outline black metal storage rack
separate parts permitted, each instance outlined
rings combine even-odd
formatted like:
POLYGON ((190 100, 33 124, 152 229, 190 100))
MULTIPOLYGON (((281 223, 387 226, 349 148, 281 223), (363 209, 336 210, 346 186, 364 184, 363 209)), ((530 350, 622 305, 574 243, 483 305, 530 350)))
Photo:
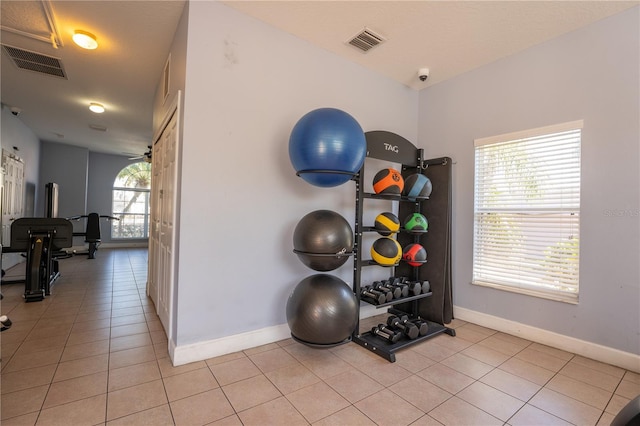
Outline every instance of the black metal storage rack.
MULTIPOLYGON (((376 304, 376 308, 392 307, 388 311, 396 315, 405 314, 412 318, 420 318, 428 323, 428 333, 413 340, 404 337, 395 343, 391 343, 369 331, 360 334, 358 323, 352 336, 354 342, 386 359, 391 362, 395 362, 395 352, 401 349, 443 333, 455 336, 455 330, 444 326, 444 321, 436 322, 430 319, 426 311, 431 307, 425 302, 434 292, 429 292, 418 295, 394 300, 388 303, 376 304)), ((364 165, 354 179, 356 183, 354 266, 353 290, 357 296, 361 294, 361 276, 362 268, 377 265, 373 260, 363 259, 363 233, 375 232, 373 226, 363 226, 363 215, 365 199, 379 199, 399 202, 399 217, 401 221, 405 215, 415 212, 423 213, 428 219, 431 213, 427 212, 428 199, 411 200, 405 196, 369 193, 364 191, 364 165)), ((415 147, 411 142, 394 133, 383 131, 366 132, 367 148, 367 157, 402 164, 402 173, 403 177, 422 172, 431 165, 446 164, 451 161, 448 157, 432 160, 424 160, 424 151, 415 147)), ((415 267, 402 262, 393 268, 395 277, 409 277, 413 280, 425 279, 422 273, 429 263, 415 267)), ((411 242, 422 243, 425 234, 405 232, 401 229, 396 238, 403 247, 411 242)), ((444 282, 432 282, 431 286, 439 286, 437 291, 441 295, 446 291, 444 282)), ((450 268, 450 260, 446 254, 441 263, 443 268, 450 268)), ((442 247, 442 250, 449 250, 449 237, 445 238, 447 247, 442 247)), ((435 315, 435 318, 447 318, 447 315, 435 315)), ((450 234, 450 228, 442 231, 450 234)), ((448 220, 444 226, 450 227, 448 220)), ((450 281, 449 284, 449 298, 450 302, 450 281)), ((436 278, 440 281, 440 275, 436 278)))

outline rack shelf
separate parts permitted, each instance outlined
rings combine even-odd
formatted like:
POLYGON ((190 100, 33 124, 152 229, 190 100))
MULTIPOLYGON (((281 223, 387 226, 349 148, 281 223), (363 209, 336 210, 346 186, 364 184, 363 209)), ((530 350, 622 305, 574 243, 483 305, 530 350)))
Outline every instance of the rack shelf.
POLYGON ((406 347, 422 342, 431 338, 439 334, 445 333, 455 337, 455 330, 446 327, 442 325, 427 320, 428 328, 428 332, 425 336, 421 336, 415 339, 401 338, 397 343, 390 343, 369 331, 353 336, 352 341, 386 359, 390 362, 395 362, 395 352, 406 347))
POLYGON ((365 299, 361 299, 361 300, 370 304, 376 307, 376 308, 380 308, 397 305, 398 304, 420 299, 431 296, 432 292, 424 293, 414 296, 410 296, 402 298, 395 299, 390 302, 379 304, 372 303, 365 299))

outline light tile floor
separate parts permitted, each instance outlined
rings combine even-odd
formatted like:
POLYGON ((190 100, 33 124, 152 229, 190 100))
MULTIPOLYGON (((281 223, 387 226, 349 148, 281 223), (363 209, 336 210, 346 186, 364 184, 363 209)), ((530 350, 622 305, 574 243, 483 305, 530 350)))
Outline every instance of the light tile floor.
MULTIPOLYGON (((237 353, 173 368, 168 358, 166 337, 151 302, 145 295, 147 253, 145 249, 101 250, 95 260, 80 256, 59 261, 62 275, 45 301, 25 304, 21 297, 23 285, 5 285, 1 311, 12 319, 14 326, 0 335, 2 354, 1 387, 1 425, 205 425, 427 425, 581 425, 609 424, 619 409, 640 392, 639 374, 458 320, 452 322, 458 336, 441 335, 397 353, 397 363, 388 362, 352 343, 325 350, 311 349, 289 339, 237 353)), ((376 316, 361 322, 364 330, 383 320, 376 316)))

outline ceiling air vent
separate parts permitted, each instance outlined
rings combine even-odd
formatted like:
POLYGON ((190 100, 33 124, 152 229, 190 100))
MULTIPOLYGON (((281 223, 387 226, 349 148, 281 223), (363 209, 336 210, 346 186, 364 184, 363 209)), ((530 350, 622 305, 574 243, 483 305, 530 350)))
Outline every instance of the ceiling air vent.
POLYGON ((37 72, 49 75, 66 79, 67 78, 60 60, 56 58, 18 48, 6 45, 2 45, 3 48, 18 68, 37 72))
POLYGON ((107 131, 107 127, 95 124, 89 124, 89 128, 93 129, 93 130, 105 132, 107 131))
POLYGON ((348 41, 348 45, 349 44, 355 47, 364 52, 366 52, 372 48, 380 44, 386 40, 383 37, 375 33, 371 29, 365 28, 354 37, 348 41))

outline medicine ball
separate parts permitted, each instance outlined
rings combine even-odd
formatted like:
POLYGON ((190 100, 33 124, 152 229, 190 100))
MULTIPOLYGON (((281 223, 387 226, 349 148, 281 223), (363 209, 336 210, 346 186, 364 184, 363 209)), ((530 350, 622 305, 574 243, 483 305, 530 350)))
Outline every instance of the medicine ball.
POLYGON ((404 180, 399 171, 392 168, 387 168, 380 171, 374 176, 373 183, 373 189, 376 194, 401 194, 404 187, 404 180))
POLYGON ((393 266, 398 263, 402 256, 402 249, 399 243, 394 238, 383 237, 376 240, 371 247, 371 255, 374 261, 380 265, 385 266, 393 266))
POLYGON ((432 191, 432 184, 429 178, 421 174, 417 173, 409 176, 405 179, 405 183, 403 193, 403 195, 407 196, 410 200, 414 201, 419 198, 428 198, 432 191))
POLYGON ((397 216, 390 212, 383 212, 378 215, 375 219, 374 227, 379 234, 384 236, 388 236, 399 231, 400 226, 400 222, 397 216))
POLYGON ((427 258, 427 253, 423 246, 417 243, 413 243, 406 246, 403 250, 403 255, 402 257, 409 265, 417 267, 421 265, 426 262, 427 258))
POLYGON ((413 213, 405 218, 404 223, 404 229, 408 231, 418 232, 427 231, 428 227, 428 222, 425 216, 419 213, 413 213))

